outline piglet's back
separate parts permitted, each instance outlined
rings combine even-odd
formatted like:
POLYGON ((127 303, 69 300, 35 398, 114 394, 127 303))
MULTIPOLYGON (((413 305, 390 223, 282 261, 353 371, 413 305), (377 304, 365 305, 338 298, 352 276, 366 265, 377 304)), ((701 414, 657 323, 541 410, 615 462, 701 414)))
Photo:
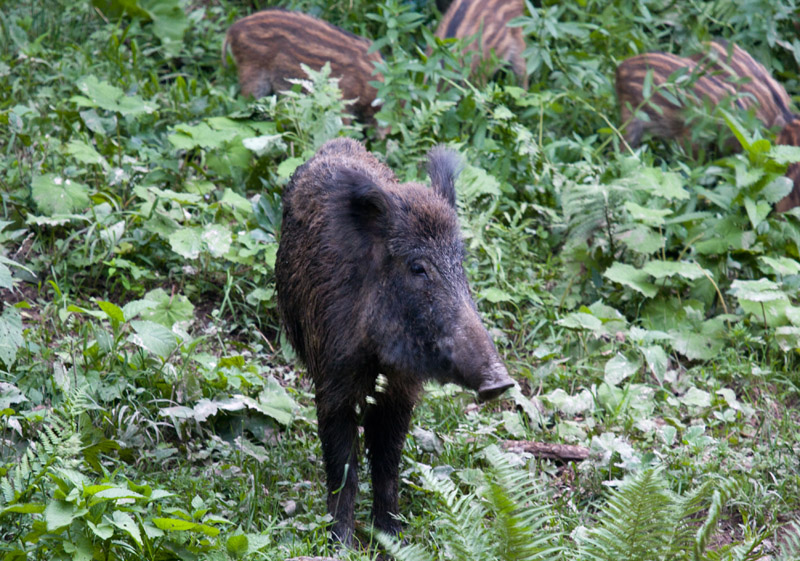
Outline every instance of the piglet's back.
POLYGON ((223 56, 228 46, 237 65, 242 94, 258 98, 271 93, 290 89, 292 85, 288 80, 307 78, 300 64, 304 64, 314 70, 319 70, 328 62, 331 67, 331 76, 340 78, 339 86, 345 99, 357 99, 352 108, 361 118, 370 118, 376 110, 370 106, 378 92, 368 82, 382 78, 378 75, 373 76, 374 63, 382 60, 378 52, 368 53, 372 42, 305 13, 276 9, 271 9, 258 12, 235 22, 228 30, 223 47, 223 56))

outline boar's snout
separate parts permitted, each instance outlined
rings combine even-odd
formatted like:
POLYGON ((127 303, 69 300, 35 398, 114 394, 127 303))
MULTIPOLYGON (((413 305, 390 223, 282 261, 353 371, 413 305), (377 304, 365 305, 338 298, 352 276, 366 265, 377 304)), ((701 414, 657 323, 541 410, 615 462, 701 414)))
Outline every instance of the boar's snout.
POLYGON ((506 390, 512 387, 515 383, 509 376, 505 367, 500 364, 495 364, 485 375, 485 379, 477 390, 480 401, 486 401, 491 400, 496 398, 503 394, 506 390))
POLYGON ((479 397, 483 401, 496 398, 516 383, 509 375, 498 354, 489 334, 483 325, 472 301, 465 298, 462 304, 460 318, 456 323, 459 327, 448 350, 456 375, 456 382, 477 392, 479 397))

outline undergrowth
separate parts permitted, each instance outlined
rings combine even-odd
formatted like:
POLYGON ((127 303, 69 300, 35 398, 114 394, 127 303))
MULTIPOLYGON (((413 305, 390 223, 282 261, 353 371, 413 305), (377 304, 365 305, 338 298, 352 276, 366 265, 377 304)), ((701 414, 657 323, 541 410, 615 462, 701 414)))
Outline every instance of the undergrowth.
POLYGON ((694 155, 674 141, 652 139, 635 151, 623 142, 612 83, 617 63, 650 49, 690 55, 715 36, 735 41, 762 62, 792 95, 799 92, 796 1, 640 2, 529 2, 517 24, 526 36, 527 92, 502 70, 480 87, 459 65, 458 43, 432 37, 440 15, 434 2, 162 0, 34 0, 4 4, 0 21, 0 401, 0 544, 4 559, 275 559, 332 553, 347 559, 374 559, 383 549, 398 559, 794 559, 800 556, 798 432, 800 320, 800 212, 775 214, 771 206, 792 187, 783 175, 798 149, 775 146, 775 131, 761 129, 748 115, 713 111, 700 121, 694 136, 702 141, 729 130, 744 148, 736 155, 707 143, 694 155), (312 389, 283 334, 276 313, 274 266, 280 235, 281 195, 291 173, 326 140, 343 134, 363 141, 404 180, 424 180, 425 153, 438 143, 453 147, 464 160, 457 193, 473 296, 519 387, 495 404, 477 404, 473 395, 454 386, 430 387, 415 416, 401 466, 402 543, 371 533, 366 485, 356 508, 361 548, 338 552, 330 546, 312 389), (345 118, 345 105, 328 70, 313 71, 286 94, 251 101, 238 95, 235 69, 219 65, 222 34, 235 19, 273 5, 303 10, 372 39, 384 57, 378 119, 389 135, 345 118), (580 445, 589 449, 589 459, 566 464, 502 450, 508 440, 580 445))

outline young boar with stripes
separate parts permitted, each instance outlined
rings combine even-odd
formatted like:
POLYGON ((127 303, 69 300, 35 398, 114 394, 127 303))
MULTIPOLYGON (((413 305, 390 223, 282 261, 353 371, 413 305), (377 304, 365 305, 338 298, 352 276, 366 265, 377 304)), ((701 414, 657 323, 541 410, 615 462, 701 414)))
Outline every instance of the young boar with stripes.
POLYGON ((616 70, 616 91, 621 110, 621 122, 626 123, 624 134, 626 141, 632 146, 638 146, 646 133, 663 138, 683 140, 690 136, 687 109, 692 105, 701 105, 705 100, 716 106, 727 99, 733 99, 732 103, 741 108, 746 108, 739 100, 734 100, 736 91, 730 84, 713 76, 702 75, 694 61, 667 53, 652 52, 629 58, 621 63, 616 70), (670 87, 671 99, 661 93, 672 78, 676 88, 670 87), (646 99, 645 88, 648 74, 652 75, 650 96, 646 99), (647 119, 636 118, 637 110, 646 114, 647 119), (676 79, 678 72, 685 73, 676 79))
POLYGON ((370 41, 306 14, 278 9, 270 9, 255 13, 237 21, 228 30, 223 45, 223 64, 229 47, 237 66, 240 87, 243 95, 259 98, 270 93, 288 90, 293 86, 288 80, 307 78, 300 64, 305 64, 313 70, 320 70, 326 63, 330 63, 332 77, 340 78, 339 87, 345 100, 354 100, 349 108, 361 121, 370 121, 378 109, 373 104, 378 92, 369 82, 382 79, 379 74, 373 75, 375 63, 383 60, 377 52, 369 53, 370 41))
POLYGON ((712 75, 731 84, 740 96, 740 99, 746 107, 755 106, 756 117, 767 127, 784 126, 791 118, 791 99, 783 86, 774 79, 763 65, 758 62, 746 51, 735 44, 720 39, 704 44, 704 51, 690 57, 704 73, 712 75))
POLYGON ((426 380, 456 383, 476 391, 481 399, 493 399, 513 385, 471 298, 462 262, 464 250, 457 215, 454 182, 457 172, 457 155, 441 148, 429 152, 430 189, 418 183, 399 183, 393 172, 353 139, 340 138, 324 143, 315 156, 298 168, 284 191, 282 232, 275 267, 278 308, 289 339, 314 381, 319 433, 327 478, 328 509, 333 518, 332 537, 348 545, 353 541, 355 500, 358 487, 358 424, 362 424, 372 475, 374 526, 384 532, 397 533, 399 470, 403 447, 415 403, 426 380))
POLYGON ((470 64, 471 72, 474 76, 483 61, 488 60, 493 52, 497 58, 508 62, 521 85, 527 89, 528 80, 523 53, 526 47, 522 29, 518 27, 508 27, 508 23, 513 19, 523 15, 524 5, 523 0, 454 0, 446 11, 434 35, 442 39, 449 38, 465 39, 477 36, 476 40, 471 43, 465 52, 473 53, 470 64))

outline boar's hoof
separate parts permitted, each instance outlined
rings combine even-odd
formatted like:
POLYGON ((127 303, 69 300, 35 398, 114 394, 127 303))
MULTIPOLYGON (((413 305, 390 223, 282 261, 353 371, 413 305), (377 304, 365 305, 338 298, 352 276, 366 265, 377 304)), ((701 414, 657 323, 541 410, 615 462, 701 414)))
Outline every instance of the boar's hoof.
POLYGON ((480 400, 485 401, 497 398, 508 389, 515 385, 515 382, 509 377, 504 368, 493 371, 492 376, 482 383, 478 390, 478 395, 480 400))

